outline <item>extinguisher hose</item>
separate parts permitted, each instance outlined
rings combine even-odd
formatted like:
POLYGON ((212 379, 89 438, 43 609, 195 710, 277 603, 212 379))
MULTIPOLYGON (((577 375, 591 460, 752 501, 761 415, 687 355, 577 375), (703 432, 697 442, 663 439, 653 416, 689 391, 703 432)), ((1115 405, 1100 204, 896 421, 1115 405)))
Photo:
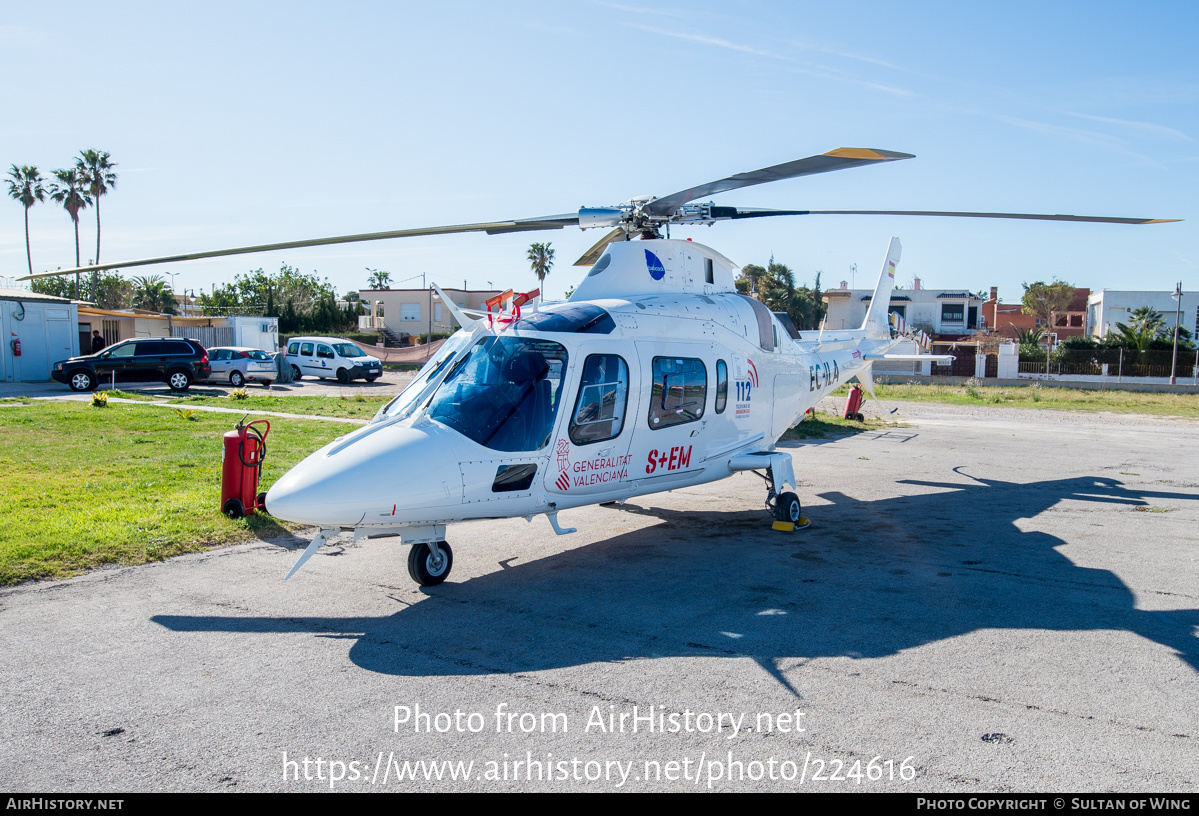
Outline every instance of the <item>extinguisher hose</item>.
POLYGON ((266 456, 265 436, 256 428, 247 427, 247 432, 239 446, 239 458, 244 466, 252 468, 261 468, 266 456), (256 440, 256 444, 259 454, 258 458, 256 462, 247 462, 245 455, 245 443, 252 437, 256 440))

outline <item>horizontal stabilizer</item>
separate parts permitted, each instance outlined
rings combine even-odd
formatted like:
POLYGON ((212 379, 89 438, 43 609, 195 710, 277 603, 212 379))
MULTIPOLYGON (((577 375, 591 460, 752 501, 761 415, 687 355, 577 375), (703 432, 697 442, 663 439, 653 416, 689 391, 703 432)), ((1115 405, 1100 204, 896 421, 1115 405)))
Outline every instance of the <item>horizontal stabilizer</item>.
POLYGON ((896 361, 950 363, 956 358, 952 355, 928 355, 894 354, 887 353, 879 355, 864 355, 863 359, 867 361, 896 361))

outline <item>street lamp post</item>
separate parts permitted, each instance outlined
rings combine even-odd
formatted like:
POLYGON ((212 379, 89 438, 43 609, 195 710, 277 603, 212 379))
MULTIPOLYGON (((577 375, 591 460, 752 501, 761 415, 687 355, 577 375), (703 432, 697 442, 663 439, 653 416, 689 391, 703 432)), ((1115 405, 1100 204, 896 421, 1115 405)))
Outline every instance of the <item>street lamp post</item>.
POLYGON ((428 333, 426 337, 426 361, 430 358, 431 354, 432 333, 433 323, 433 299, 440 300, 440 296, 435 294, 432 286, 427 287, 428 295, 428 333))
POLYGON ((1182 296, 1181 281, 1177 283, 1175 291, 1171 295, 1176 301, 1176 320, 1174 330, 1170 383, 1172 385, 1176 384, 1176 368, 1178 344, 1178 338, 1181 309, 1181 300, 1182 296))

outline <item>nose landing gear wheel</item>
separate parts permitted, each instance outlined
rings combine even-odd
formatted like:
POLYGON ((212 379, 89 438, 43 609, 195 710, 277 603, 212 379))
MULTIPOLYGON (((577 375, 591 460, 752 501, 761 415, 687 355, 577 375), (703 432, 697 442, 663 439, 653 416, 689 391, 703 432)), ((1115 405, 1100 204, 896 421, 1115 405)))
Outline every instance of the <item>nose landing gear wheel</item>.
POLYGON ((436 544, 440 557, 435 557, 431 548, 427 543, 413 545, 410 550, 408 560, 408 570, 411 578, 421 586, 434 586, 443 582, 447 577, 452 567, 453 557, 452 551, 447 542, 441 541, 436 544))

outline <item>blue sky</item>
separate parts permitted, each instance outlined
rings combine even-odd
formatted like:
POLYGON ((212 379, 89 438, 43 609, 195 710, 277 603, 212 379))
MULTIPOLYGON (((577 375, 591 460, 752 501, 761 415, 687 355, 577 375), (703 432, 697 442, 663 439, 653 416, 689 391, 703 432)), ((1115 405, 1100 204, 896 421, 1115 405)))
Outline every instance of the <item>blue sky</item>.
MULTIPOLYGON (((1198 289, 1199 89, 1199 6, 1192 3, 805 3, 795 2, 221 3, 113 3, 11 4, 0 23, 0 58, 9 81, 0 86, 0 165, 37 164, 44 173, 70 164, 81 148, 107 149, 119 165, 119 187, 102 201, 103 261, 329 235, 544 215, 618 203, 638 194, 662 195, 724 176, 850 145, 915 153, 916 159, 741 190, 714 198, 720 204, 781 208, 985 210, 1185 218, 1182 224, 1128 226, 879 217, 782 218, 673 231, 715 247, 740 264, 765 262, 772 254, 810 284, 819 269, 826 289, 852 276, 861 288, 874 280, 892 234, 905 244, 899 279, 907 286, 915 274, 930 288, 999 288, 1002 300, 1018 301, 1022 281, 1057 278, 1094 289, 1198 289)), ((551 241, 558 254, 546 288, 555 297, 582 276, 571 264, 601 233, 569 230, 508 236, 440 236, 211 260, 157 268, 179 288, 207 290, 253 268, 289 264, 326 277, 343 293, 366 285, 366 267, 386 269, 396 282, 425 272, 440 284, 529 288, 536 282, 524 257, 530 241, 551 241)), ((49 202, 30 211, 34 269, 74 266, 74 238, 67 213, 49 202)), ((7 198, 0 208, 0 274, 6 282, 26 271, 22 207, 7 198)), ((83 260, 94 256, 94 214, 83 212, 83 260)))

